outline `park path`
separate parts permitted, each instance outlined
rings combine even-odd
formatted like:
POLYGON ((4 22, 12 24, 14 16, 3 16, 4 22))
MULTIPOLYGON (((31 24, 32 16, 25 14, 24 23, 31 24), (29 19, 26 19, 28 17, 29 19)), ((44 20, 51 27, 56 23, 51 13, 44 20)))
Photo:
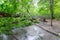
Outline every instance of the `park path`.
MULTIPOLYGON (((20 30, 19 28, 16 30, 14 31, 17 33, 19 33, 14 36, 19 40, 60 40, 60 38, 48 32, 47 32, 39 27, 38 25, 37 27, 37 23, 36 25, 32 25, 28 27, 27 27, 24 29, 20 30), (25 31, 27 32, 24 32, 25 31)), ((12 39, 9 37, 10 39, 11 40, 15 40, 12 36, 12 39)), ((4 38, 4 40, 5 40, 5 39, 4 38)))
POLYGON ((47 22, 41 22, 38 24, 36 25, 38 26, 42 29, 56 36, 60 36, 60 21, 56 20, 52 20, 53 27, 52 25, 51 27, 51 20, 47 20, 47 22))
POLYGON ((28 40, 60 40, 58 37, 48 32, 47 32, 39 27, 40 26, 35 25, 31 26, 27 28, 29 36, 28 34, 28 40))
MULTIPOLYGON (((17 29, 13 30, 14 34, 17 33, 16 35, 14 35, 18 40, 60 40, 60 38, 56 36, 55 35, 48 32, 46 30, 48 30, 54 33, 59 33, 60 29, 59 28, 60 28, 59 24, 60 22, 58 21, 57 23, 55 20, 53 25, 54 25, 54 27, 52 27, 50 26, 50 20, 48 20, 48 22, 41 22, 39 24, 35 24, 21 29, 21 28, 17 28, 17 29), (58 26, 59 28, 57 28, 58 26), (45 31, 44 29, 46 29, 45 31), (41 29, 44 28, 44 29, 41 29), (41 28, 41 27, 43 27, 41 28), (56 28, 55 27, 56 27, 56 28), (57 28, 57 29, 56 28, 57 28)), ((7 38, 7 40, 15 40, 15 38, 11 36, 7 38)), ((5 37, 4 40, 6 39, 6 35, 5 37)))

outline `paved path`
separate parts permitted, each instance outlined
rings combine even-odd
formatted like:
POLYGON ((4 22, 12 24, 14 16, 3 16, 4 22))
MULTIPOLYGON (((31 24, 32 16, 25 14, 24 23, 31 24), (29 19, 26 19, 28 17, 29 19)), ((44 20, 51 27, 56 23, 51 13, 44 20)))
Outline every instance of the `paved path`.
POLYGON ((31 26, 27 28, 29 36, 28 34, 27 38, 28 37, 27 39, 30 40, 60 40, 59 38, 54 35, 47 32, 40 28, 39 26, 34 25, 32 26, 31 26))
MULTIPOLYGON (((37 25, 37 24, 35 25, 34 25, 21 29, 19 28, 14 30, 14 33, 18 33, 14 36, 19 40, 60 40, 60 38, 59 38, 56 36, 48 32, 47 32, 38 26, 37 25), (25 33, 25 31, 26 31, 26 32, 25 33)), ((43 23, 43 22, 39 24, 38 25, 39 25, 43 26, 43 24, 45 28, 48 28, 46 29, 53 31, 51 32, 56 32, 51 30, 54 30, 50 28, 52 27, 49 27, 49 24, 47 27, 45 24, 47 23, 43 23)), ((10 40, 14 40, 16 39, 12 37, 12 39, 10 38, 10 36, 8 40, 10 39, 10 40)), ((4 40, 5 40, 5 39, 4 38, 4 40)))

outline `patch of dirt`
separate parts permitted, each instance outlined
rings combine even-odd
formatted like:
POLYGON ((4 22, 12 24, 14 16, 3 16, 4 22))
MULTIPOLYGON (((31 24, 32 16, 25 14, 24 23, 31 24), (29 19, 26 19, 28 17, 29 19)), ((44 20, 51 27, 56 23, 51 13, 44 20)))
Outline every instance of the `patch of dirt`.
POLYGON ((60 33, 60 21, 56 20, 52 20, 52 21, 53 26, 51 26, 51 24, 51 20, 46 20, 48 21, 43 23, 48 26, 49 26, 55 31, 59 33, 60 33))

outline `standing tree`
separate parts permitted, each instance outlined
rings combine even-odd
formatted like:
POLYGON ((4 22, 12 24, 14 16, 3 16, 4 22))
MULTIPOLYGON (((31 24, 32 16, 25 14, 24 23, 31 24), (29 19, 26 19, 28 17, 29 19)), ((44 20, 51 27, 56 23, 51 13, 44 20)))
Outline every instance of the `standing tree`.
POLYGON ((53 16, 54 10, 53 12, 53 8, 54 4, 53 6, 54 0, 50 0, 50 7, 51 19, 51 27, 52 25, 52 21, 54 17, 53 16))

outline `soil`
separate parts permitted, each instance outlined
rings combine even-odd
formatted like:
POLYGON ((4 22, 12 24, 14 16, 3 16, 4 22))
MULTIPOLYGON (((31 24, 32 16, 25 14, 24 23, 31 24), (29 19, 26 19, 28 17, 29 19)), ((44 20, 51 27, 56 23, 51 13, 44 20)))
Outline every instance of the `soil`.
POLYGON ((45 21, 44 23, 45 25, 50 26, 55 32, 60 33, 60 21, 56 20, 52 20, 52 25, 53 25, 52 27, 51 25, 51 20, 49 18, 46 23, 45 21))

